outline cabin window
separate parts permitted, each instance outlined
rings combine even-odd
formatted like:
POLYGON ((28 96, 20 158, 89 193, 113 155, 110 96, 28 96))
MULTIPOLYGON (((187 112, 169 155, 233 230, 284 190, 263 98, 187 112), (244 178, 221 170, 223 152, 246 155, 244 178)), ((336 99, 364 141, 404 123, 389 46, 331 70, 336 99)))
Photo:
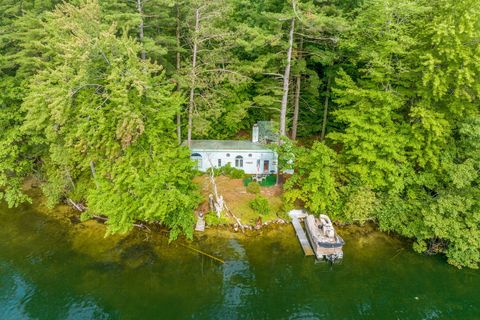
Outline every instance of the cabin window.
POLYGON ((191 159, 195 161, 196 163, 196 167, 197 169, 201 169, 202 167, 202 156, 198 153, 194 153, 192 154, 191 155, 191 159))
POLYGON ((235 159, 235 167, 239 168, 243 168, 243 157, 241 156, 237 156, 235 159))
POLYGON ((230 154, 228 153, 227 152, 226 157, 230 157, 230 154))
POLYGON ((252 157, 252 154, 248 154, 248 157, 252 157))
POLYGON ((222 163, 221 159, 218 159, 218 167, 221 167, 222 163))

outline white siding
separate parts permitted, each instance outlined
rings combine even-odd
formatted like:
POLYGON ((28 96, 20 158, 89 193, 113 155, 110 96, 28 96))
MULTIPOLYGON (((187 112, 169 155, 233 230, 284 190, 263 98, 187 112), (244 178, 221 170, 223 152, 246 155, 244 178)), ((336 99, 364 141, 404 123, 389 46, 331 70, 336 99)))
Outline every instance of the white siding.
POLYGON ((228 163, 233 167, 235 167, 235 160, 237 156, 243 156, 243 168, 238 168, 243 170, 248 174, 264 173, 264 169, 268 163, 268 173, 277 173, 277 156, 272 150, 244 150, 246 151, 238 150, 202 150, 192 149, 190 154, 200 154, 202 158, 199 162, 199 170, 204 172, 211 167, 218 167, 218 160, 221 160, 222 167, 228 163), (259 167, 256 165, 259 163, 259 167))

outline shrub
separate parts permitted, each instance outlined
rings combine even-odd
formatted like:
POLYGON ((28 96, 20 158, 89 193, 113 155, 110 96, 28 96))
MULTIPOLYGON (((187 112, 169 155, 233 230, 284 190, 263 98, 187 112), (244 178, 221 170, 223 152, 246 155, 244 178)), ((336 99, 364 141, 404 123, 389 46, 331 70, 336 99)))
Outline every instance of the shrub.
POLYGON ((260 184, 254 180, 247 185, 247 192, 254 194, 259 194, 260 192, 260 184))
POLYGON ((245 172, 241 169, 236 168, 232 167, 230 163, 227 163, 226 165, 219 168, 209 168, 206 173, 211 173, 212 169, 213 171, 215 176, 221 176, 219 175, 227 176, 233 179, 241 179, 245 177, 245 172))
POLYGON ((227 163, 226 165, 220 168, 222 170, 222 174, 229 177, 233 179, 240 179, 244 178, 245 174, 245 173, 242 169, 238 169, 231 166, 230 163, 227 163))
POLYGON ((214 212, 210 212, 206 214, 204 218, 207 225, 212 226, 222 225, 227 224, 229 223, 229 219, 223 215, 220 216, 220 219, 214 212))
POLYGON ((250 202, 249 204, 252 209, 260 214, 265 215, 269 214, 270 210, 270 207, 268 201, 265 197, 259 196, 257 194, 256 198, 251 201, 250 202))

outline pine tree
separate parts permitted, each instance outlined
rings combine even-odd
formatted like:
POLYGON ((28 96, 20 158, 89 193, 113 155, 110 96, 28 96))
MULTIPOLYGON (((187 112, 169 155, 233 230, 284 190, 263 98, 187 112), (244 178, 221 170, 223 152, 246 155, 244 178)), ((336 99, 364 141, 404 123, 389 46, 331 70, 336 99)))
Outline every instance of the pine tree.
POLYGON ((73 194, 85 199, 90 214, 101 214, 107 216, 108 233, 129 231, 136 220, 159 221, 171 229, 171 237, 175 238, 181 233, 192 236, 193 212, 198 200, 195 189, 192 184, 192 167, 188 151, 176 146, 174 117, 182 100, 173 91, 173 85, 166 82, 164 72, 160 66, 141 58, 142 45, 124 33, 118 37, 114 26, 103 23, 100 7, 96 1, 90 1, 79 7, 67 4, 59 5, 55 11, 48 15, 43 26, 48 35, 44 49, 53 53, 50 65, 36 74, 30 83, 29 92, 22 105, 27 117, 22 129, 37 143, 45 146, 41 157, 44 164, 42 168, 46 181, 42 188, 52 204, 73 194))
POLYGON ((45 11, 51 9, 59 1, 3 1, 0 5, 0 110, 0 166, 0 199, 5 199, 9 206, 16 206, 22 202, 31 200, 21 191, 24 178, 31 173, 35 157, 35 151, 20 128, 25 114, 20 110, 20 106, 26 94, 25 84, 37 69, 41 68, 46 59, 40 50, 44 33, 39 22, 45 11))

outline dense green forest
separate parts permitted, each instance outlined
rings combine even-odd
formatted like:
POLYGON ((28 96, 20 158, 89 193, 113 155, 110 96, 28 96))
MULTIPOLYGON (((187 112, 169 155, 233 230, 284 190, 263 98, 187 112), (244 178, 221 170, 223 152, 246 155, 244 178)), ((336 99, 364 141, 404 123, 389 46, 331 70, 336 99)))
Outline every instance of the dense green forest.
POLYGON ((107 216, 109 233, 129 231, 136 220, 161 222, 170 229, 172 239, 181 234, 192 237, 193 212, 201 199, 192 180, 195 174, 187 147, 179 147, 180 141, 201 138, 219 139, 236 138, 259 120, 274 120, 285 139, 279 154, 295 154, 294 173, 284 184, 285 208, 300 204, 315 213, 326 212, 338 221, 355 222, 375 221, 382 229, 415 239, 414 248, 420 252, 444 252, 452 265, 477 268, 480 260, 480 2, 476 0, 294 0, 86 0, 70 1, 40 0, 1 0, 0 9, 0 196, 12 207, 30 199, 21 191, 25 177, 36 176, 42 183, 42 190, 51 206, 67 199, 85 203, 89 212, 107 216))

